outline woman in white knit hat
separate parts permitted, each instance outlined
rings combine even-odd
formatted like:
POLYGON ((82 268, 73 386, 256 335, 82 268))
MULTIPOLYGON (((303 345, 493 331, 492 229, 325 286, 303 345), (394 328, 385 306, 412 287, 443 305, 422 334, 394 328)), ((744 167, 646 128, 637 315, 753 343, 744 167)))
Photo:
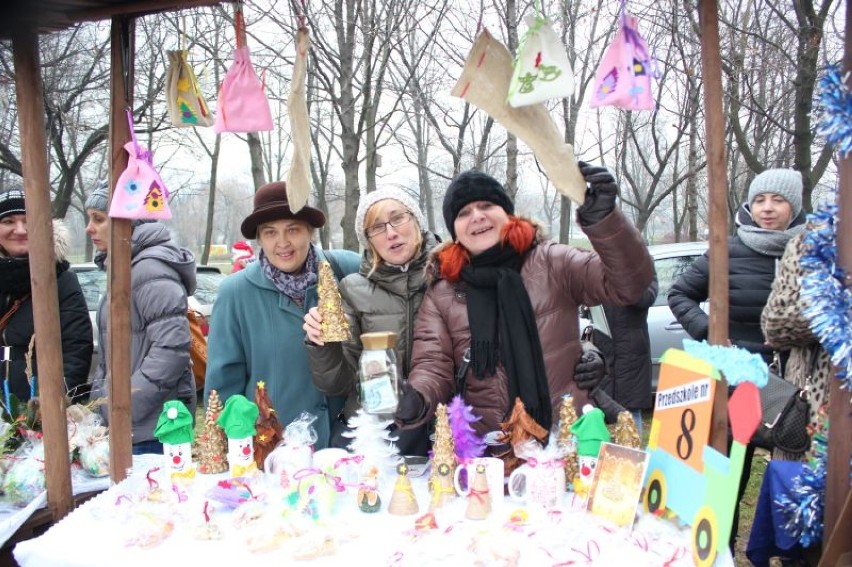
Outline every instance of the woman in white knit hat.
MULTIPOLYGON (((804 229, 805 216, 802 210, 802 178, 800 172, 789 169, 769 169, 756 176, 749 187, 748 201, 741 206, 736 215, 737 232, 728 241, 729 269, 729 339, 732 344, 762 355, 767 362, 771 362, 774 350, 767 344, 761 328, 761 314, 767 302, 777 270, 777 265, 789 240, 804 229)), ((697 340, 708 339, 709 316, 700 307, 708 298, 709 276, 709 258, 706 252, 684 272, 669 291, 668 303, 677 320, 691 337, 697 340)), ((754 446, 749 444, 741 479, 738 502, 742 497, 749 477, 754 446)), ((733 552, 738 520, 735 516, 730 543, 733 552)))
MULTIPOLYGON (((361 197, 356 216, 356 233, 364 250, 359 273, 349 275, 341 281, 340 289, 353 336, 350 342, 324 344, 320 339, 321 316, 315 307, 305 315, 304 329, 311 344, 308 348, 315 386, 329 396, 348 395, 332 445, 344 447, 350 440, 340 435, 346 429, 344 423, 358 408, 356 369, 362 349, 360 334, 370 332, 394 332, 399 336, 396 348, 398 364, 405 376, 410 368, 412 336, 415 318, 425 291, 424 269, 429 252, 438 244, 437 236, 424 229, 424 220, 419 203, 402 189, 382 188, 361 197)), ((426 456, 429 446, 425 426, 417 429, 395 433, 401 454, 426 456)))

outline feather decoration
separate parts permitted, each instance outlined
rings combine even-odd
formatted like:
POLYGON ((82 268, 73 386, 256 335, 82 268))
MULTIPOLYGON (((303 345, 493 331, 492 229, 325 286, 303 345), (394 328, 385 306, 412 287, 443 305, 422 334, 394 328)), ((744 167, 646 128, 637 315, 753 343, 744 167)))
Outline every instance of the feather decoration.
POLYGON ((457 395, 452 400, 448 408, 450 424, 457 458, 461 464, 483 455, 485 448, 485 440, 476 434, 472 424, 481 419, 473 414, 472 406, 466 405, 462 397, 457 395))

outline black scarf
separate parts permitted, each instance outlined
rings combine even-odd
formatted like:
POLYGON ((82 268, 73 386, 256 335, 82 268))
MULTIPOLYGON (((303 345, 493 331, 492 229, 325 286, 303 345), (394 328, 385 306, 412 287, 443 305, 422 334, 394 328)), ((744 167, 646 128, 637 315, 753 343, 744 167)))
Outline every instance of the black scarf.
POLYGON ((471 335, 471 361, 475 375, 480 378, 494 375, 498 362, 498 354, 508 376, 509 408, 519 396, 528 414, 549 431, 552 424, 552 413, 549 389, 540 340, 532 305, 520 273, 524 257, 513 248, 499 244, 471 258, 471 264, 461 270, 461 280, 467 284, 467 306, 471 335))

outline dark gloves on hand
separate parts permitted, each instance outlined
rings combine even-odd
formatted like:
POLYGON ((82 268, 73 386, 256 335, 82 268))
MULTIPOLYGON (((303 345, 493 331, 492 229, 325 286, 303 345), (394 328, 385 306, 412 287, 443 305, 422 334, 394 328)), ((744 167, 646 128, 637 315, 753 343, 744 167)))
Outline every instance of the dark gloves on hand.
POLYGON ((394 418, 397 423, 403 424, 410 424, 422 417, 426 410, 426 404, 423 396, 406 381, 402 383, 399 403, 394 418))
POLYGON ((618 191, 618 187, 613 176, 606 168, 591 165, 579 160, 578 164, 581 172, 588 186, 583 204, 577 210, 578 216, 582 225, 587 226, 597 223, 614 210, 618 191))
POLYGON ((580 389, 590 391, 597 387, 604 378, 606 371, 606 366, 603 357, 597 351, 586 351, 581 357, 575 367, 574 375, 574 379, 580 389))

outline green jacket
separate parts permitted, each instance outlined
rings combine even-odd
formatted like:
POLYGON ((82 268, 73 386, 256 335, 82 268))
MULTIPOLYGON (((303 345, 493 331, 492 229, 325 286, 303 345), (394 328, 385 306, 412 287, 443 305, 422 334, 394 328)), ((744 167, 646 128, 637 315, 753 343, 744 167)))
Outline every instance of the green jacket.
MULTIPOLYGON (((212 313, 208 343, 208 357, 205 384, 205 400, 214 388, 224 403, 230 395, 241 394, 254 401, 257 381, 264 381, 270 399, 284 428, 306 411, 317 417, 313 425, 318 435, 315 449, 327 448, 329 439, 331 422, 343 406, 343 398, 328 398, 314 387, 305 347, 304 316, 310 308, 317 305, 317 286, 308 287, 303 308, 283 294, 263 275, 259 262, 253 262, 243 270, 226 278, 221 284, 212 313)), ((354 252, 342 250, 324 252, 315 246, 319 258, 333 257, 340 276, 357 272, 360 257, 354 252)))

